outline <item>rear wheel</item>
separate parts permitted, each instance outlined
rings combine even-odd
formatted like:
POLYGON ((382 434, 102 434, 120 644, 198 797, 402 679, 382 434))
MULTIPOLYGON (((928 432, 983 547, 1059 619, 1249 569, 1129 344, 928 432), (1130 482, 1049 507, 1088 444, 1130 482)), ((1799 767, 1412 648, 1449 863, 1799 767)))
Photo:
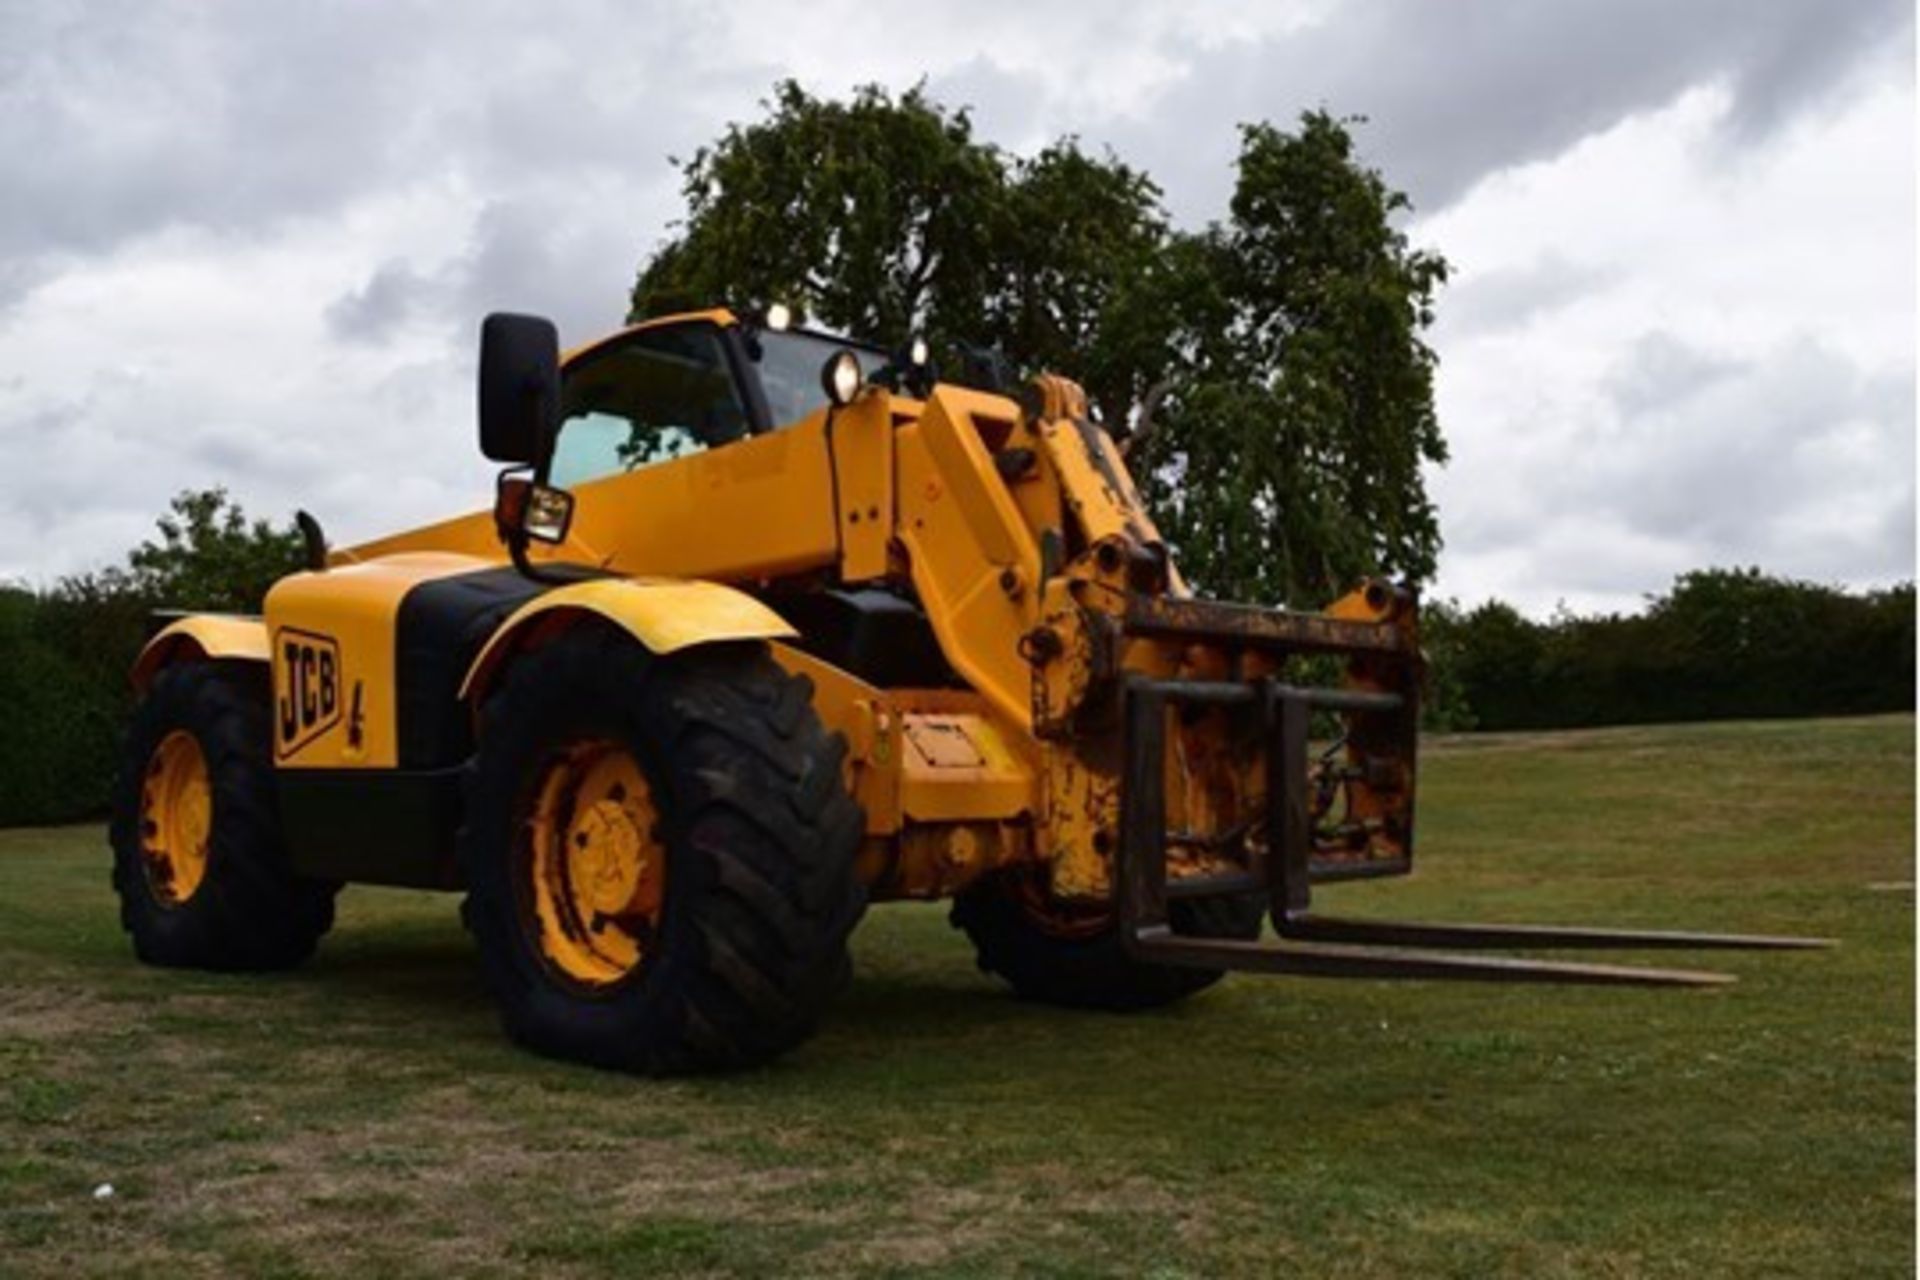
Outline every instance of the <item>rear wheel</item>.
MULTIPOLYGON (((1062 1006, 1128 1012, 1166 1005, 1211 986, 1224 975, 1220 971, 1156 964, 1137 959, 1126 952, 1110 912, 1105 908, 1078 911, 1048 902, 1040 885, 1029 875, 998 876, 974 887, 955 900, 950 919, 974 944, 979 968, 1002 977, 1020 998, 1062 1006)), ((1174 932, 1191 937, 1257 939, 1268 903, 1264 895, 1257 894, 1179 899, 1170 903, 1169 918, 1174 932)))
POLYGON ((742 1067, 765 1060, 805 1040, 848 977, 847 938, 866 903, 853 871, 863 820, 841 779, 843 744, 823 728, 811 705, 811 684, 786 673, 758 647, 722 646, 661 658, 621 634, 588 625, 516 661, 486 705, 460 842, 470 892, 466 914, 510 1036, 541 1053, 650 1074, 742 1067))
POLYGON ((132 719, 113 796, 109 835, 114 854, 113 883, 121 903, 121 919, 140 959, 154 965, 225 970, 268 970, 290 967, 305 960, 331 925, 337 884, 298 876, 291 871, 281 837, 270 747, 265 673, 237 665, 198 663, 162 669, 132 719))

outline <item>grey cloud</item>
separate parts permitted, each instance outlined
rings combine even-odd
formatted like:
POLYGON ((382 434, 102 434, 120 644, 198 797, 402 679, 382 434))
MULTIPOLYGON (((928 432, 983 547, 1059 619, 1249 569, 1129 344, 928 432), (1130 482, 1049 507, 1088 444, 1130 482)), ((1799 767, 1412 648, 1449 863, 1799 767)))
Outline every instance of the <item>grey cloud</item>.
POLYGON ((1738 362, 1697 349, 1667 331, 1652 331, 1637 337, 1606 377, 1604 386, 1621 413, 1631 419, 1681 406, 1705 389, 1736 374, 1753 372, 1738 362))
POLYGON ((671 206, 662 194, 651 206, 654 218, 627 216, 624 210, 582 214, 562 222, 541 218, 539 204, 493 209, 479 221, 473 252, 465 261, 456 294, 462 324, 485 312, 500 309, 531 310, 553 317, 568 344, 597 336, 624 322, 631 286, 647 246, 636 233, 636 225, 662 225, 671 206))
MULTIPOLYGON (((529 24, 524 8, 503 2, 462 5, 457 24, 434 5, 341 6, 299 3, 229 7, 126 3, 86 10, 0 0, 0 307, 46 278, 49 254, 102 252, 129 238, 180 223, 247 234, 291 217, 327 217, 351 199, 439 173, 466 174, 497 199, 597 170, 664 170, 663 159, 700 143, 751 94, 763 92, 780 68, 726 63, 724 17, 707 5, 671 6, 637 22, 623 5, 569 8, 566 24, 529 24)), ((1864 51, 1901 43, 1912 16, 1897 0, 1752 5, 1726 0, 1676 5, 1648 0, 1488 0, 1469 6, 1393 0, 1336 6, 1316 25, 1265 40, 1166 50, 1185 71, 1137 120, 1091 119, 1038 76, 1005 71, 983 52, 932 81, 942 98, 976 105, 985 135, 1030 145, 1044 113, 1143 164, 1166 186, 1177 213, 1196 222, 1223 211, 1235 140, 1229 118, 1288 120, 1308 105, 1368 113, 1367 153, 1428 210, 1446 203, 1490 170, 1554 153, 1582 135, 1709 79, 1734 85, 1737 132, 1756 137, 1838 82, 1864 51)), ((380 326, 377 297, 362 316, 341 312, 340 324, 380 326)))
POLYGON ((380 265, 362 285, 332 300, 323 312, 331 333, 347 341, 377 345, 409 322, 436 324, 457 344, 471 340, 469 331, 479 315, 499 309, 532 312, 552 317, 569 341, 600 333, 618 324, 624 315, 623 287, 641 256, 630 221, 622 215, 598 218, 567 207, 564 194, 489 201, 477 214, 469 240, 456 256, 428 270, 397 259, 380 265))
POLYGON ((247 476, 249 483, 293 490, 325 462, 326 442, 309 434, 290 430, 279 424, 236 420, 215 419, 181 432, 176 448, 202 472, 213 476, 247 476))
MULTIPOLYGON (((71 567, 110 556, 141 534, 173 488, 222 481, 264 515, 307 504, 344 540, 484 500, 486 473, 470 447, 473 326, 487 308, 547 311, 573 339, 617 322, 632 271, 680 204, 665 158, 708 140, 790 68, 742 61, 729 34, 721 5, 582 3, 549 20, 507 0, 445 6, 94 4, 83 9, 0 0, 0 349, 47 351, 18 341, 36 289, 170 228, 210 230, 201 243, 334 255, 340 242, 302 232, 427 192, 447 225, 426 227, 384 214, 353 225, 357 268, 327 268, 338 294, 301 302, 326 322, 311 364, 298 373, 227 367, 202 348, 178 343, 140 387, 109 384, 117 358, 61 346, 77 390, 0 373, 0 428, 35 459, 0 500, 0 528, 18 563, 71 567)), ((1910 86, 1912 13, 1893 0, 1754 5, 1731 0, 1363 1, 1330 7, 1315 25, 1261 41, 1161 42, 1178 75, 1117 118, 1069 79, 1005 70, 987 37, 1141 41, 1139 18, 1005 10, 979 17, 978 53, 940 51, 931 90, 945 103, 974 105, 980 135, 1021 149, 1068 129, 1150 171, 1184 221, 1224 212, 1238 120, 1291 121, 1304 106, 1371 115, 1358 137, 1369 159, 1431 212, 1503 167, 1555 156, 1579 139, 1706 83, 1732 90, 1724 142, 1757 148, 1888 58, 1910 86)), ((1645 591, 1677 569, 1729 558, 1827 579, 1911 574, 1913 410, 1910 370, 1865 368, 1813 343, 1788 344, 1764 360, 1727 360, 1681 334, 1653 332, 1628 345, 1572 439, 1554 423, 1560 403, 1523 369, 1496 414, 1510 430, 1480 501, 1443 499, 1450 565, 1522 558, 1543 590, 1645 591)), ((1441 339, 1515 331, 1639 276, 1634 262, 1598 267, 1569 256, 1459 279, 1442 309, 1441 339)), ((1444 347, 1449 361, 1505 359, 1505 341, 1444 347)), ((872 12, 854 8, 846 25, 872 38, 872 12)), ((1595 220, 1621 193, 1592 192, 1595 220)), ((832 29, 830 15, 809 15, 808 32, 832 29)))
POLYGON ((1533 528, 1500 527, 1500 520, 1449 522, 1457 551, 1527 544, 1564 588, 1601 592, 1641 591, 1671 573, 1708 564, 1761 563, 1771 570, 1823 581, 1874 582, 1913 575, 1914 461, 1912 367, 1866 369, 1808 337, 1752 360, 1736 361, 1697 350, 1666 333, 1642 336, 1607 383, 1612 400, 1513 481, 1527 487, 1533 528), (1649 574, 1647 557, 1667 563, 1649 574))
POLYGON ((1912 7, 1898 0, 1789 0, 1760 6, 1737 0, 1559 0, 1486 0, 1471 5, 1391 0, 1334 7, 1318 26, 1260 41, 1187 53, 1187 75, 1141 120, 1107 130, 1121 154, 1144 164, 1175 194, 1175 212, 1190 222, 1218 216, 1226 205, 1236 138, 1221 126, 1222 116, 1289 123, 1302 109, 1317 107, 1369 117, 1360 142, 1369 157, 1426 212, 1448 205, 1490 172, 1553 155, 1630 114, 1663 106, 1689 88, 1724 82, 1733 92, 1732 121, 1738 139, 1752 143, 1841 85, 1857 63, 1912 42, 1912 7))
POLYGON ((1848 64, 1864 51, 1880 50, 1900 59, 1911 79, 1913 6, 1848 0, 1837 3, 1801 2, 1781 5, 1778 21, 1756 24, 1741 33, 1748 52, 1736 74, 1737 89, 1727 126, 1744 140, 1760 140, 1789 121, 1801 103, 1822 98, 1845 78, 1848 64))
POLYGON ((337 298, 325 308, 324 317, 330 330, 336 337, 355 342, 379 342, 445 291, 440 283, 418 272, 404 261, 394 260, 381 265, 363 286, 337 298))
POLYGON ((604 329, 610 321, 607 313, 617 298, 616 292, 626 281, 606 278, 603 270, 598 272, 600 290, 585 298, 572 286, 578 274, 569 261, 578 247, 576 227, 551 218, 541 204, 530 199, 490 203, 477 220, 473 242, 458 271, 458 292, 467 315, 503 308, 533 310, 552 315, 564 330, 577 333, 587 328, 604 329))
POLYGON ((56 264, 46 257, 32 259, 0 260, 0 326, 4 325, 12 307, 41 284, 56 274, 56 264))
POLYGON ((1437 340, 1444 342, 1486 332, 1518 328, 1575 302, 1589 300, 1624 275, 1620 269, 1573 261, 1553 252, 1523 266, 1454 276, 1447 284, 1444 307, 1440 310, 1437 340))
POLYGON ((977 135, 1017 151, 1051 139, 1033 136, 1046 108, 1045 88, 1037 77, 1009 71, 984 56, 976 56, 929 81, 928 92, 936 102, 969 111, 977 135))
POLYGON ((404 79, 390 50, 384 58, 377 34, 343 8, 296 5, 229 9, 129 4, 78 12, 54 6, 15 4, 3 16, 5 34, 16 53, 0 95, 0 178, 11 194, 0 216, 0 251, 13 255, 57 248, 81 251, 108 247, 128 235, 186 221, 216 228, 251 226, 286 214, 322 210, 345 193, 388 176, 404 79))
MULTIPOLYGON (((649 10, 643 21, 622 3, 571 8, 566 24, 538 22, 506 0, 447 8, 425 4, 221 6, 125 3, 86 10, 0 0, 0 246, 0 307, 45 278, 51 257, 103 253, 130 239, 180 225, 244 235, 261 234, 286 219, 329 218, 354 199, 429 179, 474 180, 488 193, 512 196, 531 184, 578 183, 595 171, 663 170, 666 156, 697 143, 715 123, 712 105, 774 78, 768 67, 715 67, 704 51, 725 47, 722 17, 713 6, 679 5, 649 10)), ((378 309, 356 318, 378 324, 378 309)))

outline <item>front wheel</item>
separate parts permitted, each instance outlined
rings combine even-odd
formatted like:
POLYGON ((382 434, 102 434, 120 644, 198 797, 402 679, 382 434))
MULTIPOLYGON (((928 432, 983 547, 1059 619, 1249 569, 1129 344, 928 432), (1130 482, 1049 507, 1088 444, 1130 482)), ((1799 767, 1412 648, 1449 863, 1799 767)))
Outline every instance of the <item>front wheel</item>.
POLYGON ((865 908, 865 894, 852 869, 864 823, 841 778, 844 744, 823 728, 811 705, 811 684, 784 671, 759 647, 721 646, 659 658, 612 630, 587 625, 519 659, 486 704, 460 841, 469 890, 466 915, 509 1035, 538 1052, 649 1075, 742 1067, 766 1060, 806 1039, 848 976, 847 937, 865 908))

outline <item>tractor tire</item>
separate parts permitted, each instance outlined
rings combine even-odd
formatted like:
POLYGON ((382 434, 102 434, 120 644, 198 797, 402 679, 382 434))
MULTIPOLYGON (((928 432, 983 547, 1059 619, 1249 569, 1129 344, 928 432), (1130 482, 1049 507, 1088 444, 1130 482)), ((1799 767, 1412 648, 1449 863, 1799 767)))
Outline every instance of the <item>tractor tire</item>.
POLYGON ((112 797, 109 833, 121 919, 140 961, 157 966, 227 971, 267 971, 291 968, 306 960, 333 922, 338 883, 297 876, 290 867, 282 836, 271 753, 270 696, 264 670, 238 664, 201 662, 164 668, 132 716, 112 797))
MULTIPOLYGON (((967 934, 975 947, 978 967, 1005 980, 1020 999, 1066 1007, 1117 1012, 1146 1010, 1174 1003, 1218 982, 1223 972, 1140 961, 1125 951, 1117 928, 1094 917, 1066 929, 1042 921, 1012 881, 998 876, 970 889, 955 900, 949 920, 967 934)), ((1186 936, 1247 940, 1258 939, 1268 904, 1264 893, 1180 899, 1169 904, 1173 931, 1186 936)))
POLYGON ((741 1068, 764 1062, 806 1040, 851 973, 846 942, 867 903, 853 866, 865 822, 842 780, 844 740, 824 729, 811 704, 812 683, 783 671, 759 645, 720 645, 659 657, 611 629, 586 624, 515 661, 485 704, 458 843, 470 893, 464 911, 509 1037, 542 1054, 650 1076, 741 1068))

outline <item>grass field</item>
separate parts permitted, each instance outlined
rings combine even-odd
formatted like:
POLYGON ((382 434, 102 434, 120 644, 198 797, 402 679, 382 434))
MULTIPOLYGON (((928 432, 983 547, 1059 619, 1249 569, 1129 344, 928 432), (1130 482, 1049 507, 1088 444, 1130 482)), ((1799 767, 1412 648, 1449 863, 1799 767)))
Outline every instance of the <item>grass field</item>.
POLYGON ((1837 952, 1644 957, 1735 970, 1739 986, 1708 992, 1319 982, 1238 976, 1176 1010, 1128 1019, 1066 1013, 1017 1004, 979 974, 939 906, 878 907, 856 935, 857 983, 819 1038, 777 1067, 741 1077, 652 1083, 541 1061, 502 1042, 450 898, 352 889, 316 963, 293 975, 237 979, 141 969, 118 932, 97 827, 0 832, 0 1274, 463 1274, 1438 1275, 1911 1275, 1914 1233, 1914 720, 1899 717, 1439 740, 1424 759, 1422 871, 1409 881, 1323 891, 1344 912, 1809 932, 1843 939, 1837 952))

